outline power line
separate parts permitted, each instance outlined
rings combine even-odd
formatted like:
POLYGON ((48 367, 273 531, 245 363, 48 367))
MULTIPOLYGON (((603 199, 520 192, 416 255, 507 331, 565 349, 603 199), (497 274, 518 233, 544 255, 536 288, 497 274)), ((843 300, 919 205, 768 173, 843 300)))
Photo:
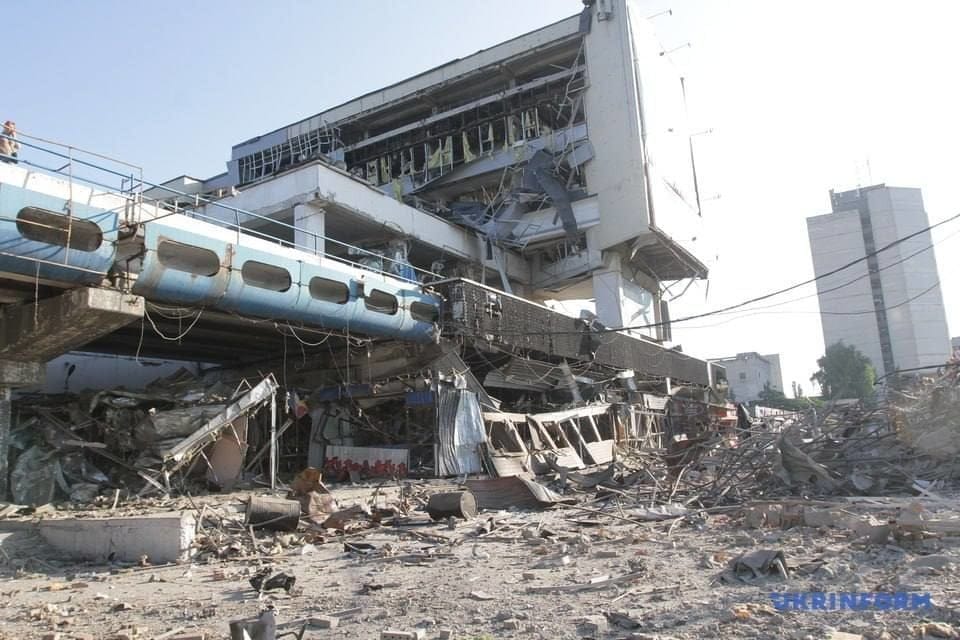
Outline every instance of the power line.
MULTIPOLYGON (((757 315, 794 314, 802 314, 806 313, 822 315, 839 315, 844 316, 867 315, 871 315, 877 312, 874 308, 868 310, 847 312, 810 312, 794 310, 774 311, 760 311, 750 312, 730 318, 718 323, 688 327, 688 329, 701 329, 712 328, 749 317, 757 315)), ((895 309, 910 303, 922 297, 940 285, 939 278, 934 284, 921 292, 896 304, 881 309, 883 312, 895 309)), ((571 332, 552 332, 555 334, 569 333, 571 332)), ((480 337, 478 333, 472 337, 480 337)))
MULTIPOLYGON (((950 222, 960 219, 960 214, 956 214, 948 218, 891 242, 879 248, 845 264, 820 275, 768 293, 734 304, 710 311, 664 321, 639 325, 616 328, 606 328, 594 330, 590 333, 616 333, 626 331, 654 328, 722 314, 777 296, 834 275, 843 271, 900 244, 950 222)), ((497 331, 499 335, 582 335, 585 331, 525 332, 497 331)))
MULTIPOLYGON (((885 312, 905 305, 920 298, 935 289, 941 284, 939 278, 934 284, 918 294, 907 299, 899 303, 884 308, 880 310, 885 312)), ((838 315, 842 316, 847 315, 864 315, 876 313, 876 310, 872 309, 868 311, 844 312, 827 312, 821 311, 821 315, 838 315)))
POLYGON ((960 213, 896 240, 863 256, 818 276, 748 300, 716 310, 675 319, 668 322, 651 323, 643 326, 631 327, 623 327, 619 329, 604 329, 604 331, 619 331, 635 329, 653 328, 676 322, 682 322, 718 314, 747 306, 756 302, 762 301, 818 281, 841 272, 849 268, 913 238, 928 232, 933 229, 958 219, 960 219, 960 213))
MULTIPOLYGON (((745 313, 740 314, 723 322, 710 325, 702 325, 694 327, 687 326, 686 329, 716 327, 734 321, 738 319, 760 314, 760 310, 771 309, 833 292, 870 277, 873 273, 877 273, 903 263, 960 234, 959 230, 938 241, 930 244, 901 259, 878 268, 874 271, 869 271, 865 274, 856 277, 840 285, 788 300, 750 309, 745 313)), ((726 315, 731 312, 724 312, 716 315, 726 315)), ((824 312, 824 316, 833 314, 824 312)))

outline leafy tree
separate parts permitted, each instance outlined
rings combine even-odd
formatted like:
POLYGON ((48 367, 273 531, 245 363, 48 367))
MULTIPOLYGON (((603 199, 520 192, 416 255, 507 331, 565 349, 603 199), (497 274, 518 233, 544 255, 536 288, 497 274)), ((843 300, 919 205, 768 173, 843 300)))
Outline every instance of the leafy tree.
POLYGON ((765 384, 763 389, 758 395, 757 405, 788 411, 800 411, 810 408, 810 402, 805 398, 787 398, 783 392, 771 388, 769 384, 765 384))
POLYGON ((829 399, 850 398, 864 399, 871 395, 876 376, 869 359, 853 346, 838 342, 827 348, 825 355, 816 361, 820 369, 811 377, 811 381, 816 381, 820 386, 824 397, 829 399))
POLYGON ((768 382, 766 383, 762 391, 758 395, 759 402, 765 406, 772 406, 772 403, 781 403, 787 399, 784 393, 778 390, 772 389, 768 382))

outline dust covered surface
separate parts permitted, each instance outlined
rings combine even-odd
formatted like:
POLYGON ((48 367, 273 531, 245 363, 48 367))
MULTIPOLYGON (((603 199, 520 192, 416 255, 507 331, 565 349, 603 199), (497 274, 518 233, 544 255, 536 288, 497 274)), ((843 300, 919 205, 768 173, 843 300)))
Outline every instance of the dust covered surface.
POLYGON ((192 562, 155 567, 148 562, 87 564, 56 557, 26 522, 2 523, 3 574, 0 591, 5 605, 2 638, 229 637, 229 621, 256 617, 271 604, 279 627, 305 631, 304 638, 379 638, 382 630, 424 631, 424 638, 527 638, 886 638, 955 637, 960 625, 960 513, 956 494, 919 497, 788 499, 697 511, 681 507, 648 509, 631 500, 605 501, 605 512, 588 500, 541 510, 482 511, 475 519, 431 522, 416 509, 379 524, 370 513, 457 487, 426 483, 411 490, 356 488, 331 491, 341 511, 356 506, 367 515, 339 530, 315 527, 289 532, 255 531, 227 524, 244 509, 238 494, 205 501, 192 562), (916 610, 776 610, 770 593, 929 593, 931 606, 916 610), (734 571, 739 557, 758 551, 782 552, 784 570, 734 571), (250 579, 280 573, 295 578, 295 584, 257 592, 250 579))

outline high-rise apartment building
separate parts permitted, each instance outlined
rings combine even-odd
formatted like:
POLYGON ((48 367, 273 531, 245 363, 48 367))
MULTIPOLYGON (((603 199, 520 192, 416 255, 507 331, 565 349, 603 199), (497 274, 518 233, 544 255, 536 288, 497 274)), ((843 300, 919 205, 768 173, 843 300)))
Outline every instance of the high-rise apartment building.
POLYGON ((950 342, 935 255, 920 189, 889 187, 882 184, 843 192, 831 192, 832 212, 806 219, 817 285, 825 347, 841 341, 856 347, 870 359, 880 377, 894 371, 942 365, 950 355, 950 342))

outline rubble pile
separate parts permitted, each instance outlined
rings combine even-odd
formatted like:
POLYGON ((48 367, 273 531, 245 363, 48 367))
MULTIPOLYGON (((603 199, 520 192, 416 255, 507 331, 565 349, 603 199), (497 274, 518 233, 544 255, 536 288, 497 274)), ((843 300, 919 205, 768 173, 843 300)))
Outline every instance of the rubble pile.
POLYGON ((899 439, 930 458, 938 461, 938 465, 955 461, 960 451, 960 360, 954 359, 945 368, 942 374, 934 378, 922 378, 905 390, 891 390, 891 408, 892 420, 899 439))
MULTIPOLYGON (((951 453, 960 413, 956 368, 934 378, 919 379, 872 402, 836 402, 819 410, 759 420, 695 397, 620 396, 536 413, 480 412, 467 390, 452 391, 439 405, 435 445, 446 468, 480 470, 420 479, 330 468, 336 453, 364 454, 363 446, 325 444, 325 453, 268 489, 246 482, 257 464, 263 477, 276 472, 267 455, 293 423, 310 413, 258 411, 275 404, 279 387, 272 376, 234 388, 201 380, 185 372, 159 380, 140 393, 116 390, 87 395, 22 399, 12 478, 18 504, 39 505, 32 512, 13 505, 0 509, 0 518, 32 517, 44 537, 99 518, 118 521, 160 511, 181 514, 165 520, 186 543, 177 549, 191 566, 173 580, 174 559, 132 550, 120 537, 110 539, 110 573, 82 583, 110 580, 159 590, 171 581, 171 603, 143 608, 94 596, 87 606, 127 618, 127 625, 153 625, 159 637, 187 628, 262 634, 265 628, 345 630, 344 637, 410 638, 487 632, 524 637, 685 637, 894 638, 932 629, 954 634, 960 615, 950 608, 960 597, 948 578, 959 563, 960 521, 955 509, 960 463, 951 453), (793 593, 911 594, 934 602, 922 623, 905 611, 868 630, 849 625, 840 614, 802 619, 785 607, 793 593), (232 597, 213 607, 208 592, 221 586, 232 597), (194 594, 196 612, 181 604, 181 589, 194 594), (316 594, 325 594, 320 615, 316 594)), ((1 564, 21 572, 54 570, 57 562, 32 551, 1 564)), ((392 437, 375 448, 377 457, 408 451, 392 437)), ((46 628, 62 628, 61 616, 40 620, 46 628)), ((416 395, 407 411, 427 413, 416 395)), ((319 403, 316 415, 328 420, 331 408, 319 403)), ((380 426, 376 411, 366 417, 380 426)))
POLYGON ((247 448, 247 416, 265 403, 276 389, 271 375, 261 383, 265 390, 252 402, 241 402, 251 395, 249 383, 233 389, 218 382, 207 382, 184 369, 150 383, 142 393, 116 389, 89 394, 23 397, 18 403, 18 425, 11 433, 11 449, 15 457, 11 469, 11 493, 15 504, 36 506, 67 499, 75 503, 116 503, 121 494, 124 498, 156 491, 170 493, 170 473, 202 458, 207 464, 206 482, 229 489, 238 480, 247 448))
POLYGON ((778 430, 762 425, 740 433, 736 447, 704 446, 690 476, 702 480, 689 488, 698 491, 706 504, 729 503, 753 498, 792 495, 898 495, 922 493, 954 485, 960 477, 960 459, 956 455, 960 442, 960 392, 955 368, 935 379, 922 379, 905 391, 891 390, 872 407, 860 402, 828 406, 825 410, 807 412, 789 420, 778 430))

